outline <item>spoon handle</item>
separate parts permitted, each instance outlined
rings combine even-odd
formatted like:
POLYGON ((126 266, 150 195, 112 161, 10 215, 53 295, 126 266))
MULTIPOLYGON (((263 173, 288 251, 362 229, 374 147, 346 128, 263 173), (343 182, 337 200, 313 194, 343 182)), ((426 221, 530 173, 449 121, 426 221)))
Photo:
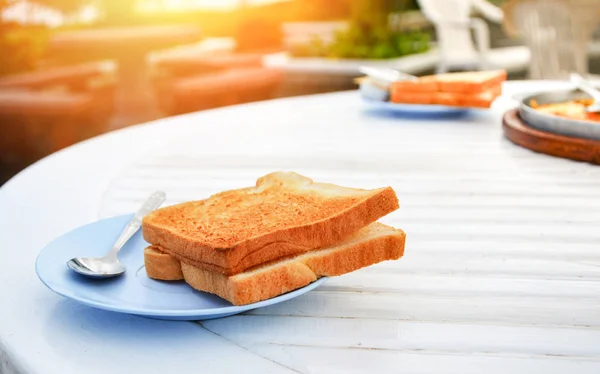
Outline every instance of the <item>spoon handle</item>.
POLYGON ((107 255, 107 257, 116 257, 117 253, 130 238, 138 231, 141 226, 143 217, 157 208, 166 200, 166 194, 160 190, 152 194, 138 210, 135 215, 125 228, 122 233, 113 246, 111 250, 107 255))

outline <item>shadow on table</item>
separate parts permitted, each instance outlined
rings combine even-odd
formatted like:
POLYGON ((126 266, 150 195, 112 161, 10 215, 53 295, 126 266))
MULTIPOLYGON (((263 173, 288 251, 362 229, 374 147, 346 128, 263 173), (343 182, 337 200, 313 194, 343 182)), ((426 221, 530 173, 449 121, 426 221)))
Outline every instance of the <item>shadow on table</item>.
MULTIPOLYGON (((68 300, 63 300, 56 304, 45 324, 44 333, 45 337, 54 350, 58 351, 61 356, 88 365, 111 365, 103 361, 102 350, 112 347, 111 352, 122 355, 122 360, 131 360, 127 348, 143 345, 149 353, 163 351, 170 346, 169 352, 174 352, 176 347, 184 347, 188 344, 193 344, 198 349, 202 349, 198 336, 204 331, 198 324, 182 321, 166 321, 101 310, 90 307, 68 300)), ((206 344, 211 344, 209 339, 206 344)))

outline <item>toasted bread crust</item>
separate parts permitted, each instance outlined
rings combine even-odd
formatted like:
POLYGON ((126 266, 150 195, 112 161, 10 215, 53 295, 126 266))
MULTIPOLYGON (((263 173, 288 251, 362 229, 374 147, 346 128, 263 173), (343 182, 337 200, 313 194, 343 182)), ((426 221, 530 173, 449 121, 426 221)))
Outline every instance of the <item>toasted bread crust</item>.
POLYGON ((244 305, 268 299, 294 290, 305 286, 323 276, 336 276, 344 274, 387 260, 396 260, 403 256, 406 236, 402 230, 392 228, 375 222, 369 230, 381 232, 367 235, 361 239, 352 239, 348 243, 339 245, 335 247, 314 251, 300 255, 292 259, 280 262, 245 273, 229 276, 201 269, 185 263, 181 263, 181 270, 186 283, 198 290, 215 294, 229 301, 235 305, 244 305))
POLYGON ((448 92, 468 94, 480 93, 488 90, 493 87, 498 85, 507 78, 507 72, 504 70, 495 70, 497 71, 479 72, 473 73, 474 78, 473 80, 467 79, 461 80, 459 74, 465 74, 462 76, 467 76, 471 73, 456 73, 456 78, 449 75, 438 80, 438 90, 442 92, 448 92))
POLYGON ((421 77, 417 80, 412 81, 410 80, 394 82, 390 87, 392 92, 397 92, 397 91, 414 93, 419 94, 423 94, 430 93, 438 91, 438 83, 435 75, 421 77))
POLYGON ((159 280, 164 280, 168 281, 181 280, 183 279, 183 275, 180 261, 156 247, 151 246, 144 249, 144 255, 145 269, 148 277, 159 280))
POLYGON ((462 107, 489 108, 497 97, 502 94, 502 85, 497 85, 491 87, 485 91, 472 94, 445 92, 415 92, 393 91, 391 95, 391 101, 397 103, 420 104, 432 104, 452 106, 462 107))
POLYGON ((390 95, 390 101, 394 103, 417 104, 437 104, 437 92, 423 92, 419 91, 413 92, 408 92, 400 90, 393 90, 390 95))
POLYGON ((392 94, 425 93, 443 92, 465 94, 474 94, 486 91, 500 84, 507 79, 507 72, 504 70, 493 70, 491 71, 465 72, 456 72, 425 76, 421 77, 415 81, 404 81, 394 82, 391 87, 392 94))
MULTIPOLYGON (((393 211, 399 208, 398 200, 393 188, 387 187, 371 191, 346 189, 350 191, 346 196, 320 199, 310 207, 316 210, 327 212, 326 216, 294 226, 294 216, 283 217, 280 223, 267 232, 259 232, 232 243, 212 242, 187 230, 175 230, 171 216, 183 221, 187 218, 178 211, 178 206, 164 208, 163 214, 169 214, 169 220, 160 220, 160 212, 155 211, 144 218, 142 230, 144 239, 149 243, 158 247, 179 260, 195 267, 227 275, 234 275, 261 264, 285 257, 292 256, 318 248, 323 248, 342 241, 351 234, 393 211)), ((307 178, 296 175, 292 177, 304 182, 307 178)), ((269 176, 264 176, 257 181, 258 186, 269 176)), ((227 194, 238 196, 236 191, 228 191, 227 194)), ((303 214, 301 208, 296 208, 296 213, 303 214)), ((229 230, 237 230, 234 224, 229 230)))
POLYGON ((195 289, 205 292, 209 292, 229 301, 234 305, 244 305, 264 300, 289 292, 307 285, 316 280, 318 278, 313 271, 305 265, 301 263, 292 263, 282 267, 278 267, 268 272, 261 272, 254 276, 234 280, 224 275, 196 268, 190 265, 182 263, 182 269, 186 283, 195 289))

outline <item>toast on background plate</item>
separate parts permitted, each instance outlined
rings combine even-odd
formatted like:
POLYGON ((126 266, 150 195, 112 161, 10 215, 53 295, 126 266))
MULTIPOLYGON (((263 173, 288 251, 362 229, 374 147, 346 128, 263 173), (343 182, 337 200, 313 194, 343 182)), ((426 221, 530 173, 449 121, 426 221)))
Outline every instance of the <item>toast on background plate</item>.
POLYGON ((413 92, 449 92, 467 94, 473 94, 486 91, 500 84, 507 79, 507 72, 504 70, 494 70, 492 71, 462 72, 448 73, 434 75, 424 76, 415 81, 401 81, 392 83, 391 87, 391 91, 413 92))
POLYGON ((439 91, 438 82, 436 79, 436 75, 427 76, 419 77, 418 80, 412 81, 409 80, 393 82, 390 86, 390 90, 392 93, 400 91, 403 92, 420 93, 418 94, 427 93, 431 93, 439 91))
POLYGON ((472 94, 487 91, 499 85, 507 79, 507 72, 504 70, 493 70, 495 71, 464 72, 441 74, 436 77, 436 79, 438 86, 438 91, 443 92, 448 92, 468 94, 472 94))
POLYGON ((506 72, 502 70, 495 71, 448 73, 423 77, 417 81, 395 82, 391 85, 390 101, 395 103, 418 104, 432 104, 461 107, 489 108, 493 102, 502 92, 502 83, 506 78, 506 72))
POLYGON ((339 275, 386 260, 396 260, 404 254, 404 231, 375 222, 380 218, 400 208, 394 189, 387 187, 369 190, 315 182, 299 174, 276 172, 259 178, 255 186, 222 192, 205 199, 165 207, 148 214, 142 221, 143 238, 151 245, 144 250, 145 269, 150 278, 162 280, 184 280, 194 288, 219 295, 237 306, 270 298, 304 286, 322 276, 339 275))
POLYGON ((408 92, 398 91, 392 92, 391 101, 396 103, 417 104, 432 104, 461 107, 467 107, 486 108, 490 107, 493 102, 502 92, 501 86, 497 86, 485 91, 473 94, 465 94, 445 92, 408 92))
POLYGON ((390 97, 390 101, 394 103, 413 104, 438 104, 436 94, 435 92, 412 92, 392 91, 390 97))

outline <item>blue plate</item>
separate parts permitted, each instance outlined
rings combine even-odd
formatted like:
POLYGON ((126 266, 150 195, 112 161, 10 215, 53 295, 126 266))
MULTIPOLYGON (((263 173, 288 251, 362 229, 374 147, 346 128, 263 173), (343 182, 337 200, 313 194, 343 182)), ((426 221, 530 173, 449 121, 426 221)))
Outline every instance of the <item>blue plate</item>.
POLYGON ((363 100, 367 105, 368 107, 375 110, 388 112, 392 114, 425 117, 439 117, 461 115, 463 115, 473 110, 471 108, 461 107, 456 107, 432 104, 409 104, 395 103, 388 101, 376 100, 364 97, 363 100))
POLYGON ((134 215, 124 215, 95 222, 78 228, 56 239, 47 245, 38 256, 36 262, 36 272, 41 281, 53 291, 63 296, 93 307, 112 311, 168 320, 201 320, 218 318, 241 313, 253 309, 282 302, 301 295, 317 287, 327 279, 322 278, 300 289, 264 301, 242 306, 235 306, 220 297, 195 290, 182 281, 166 282, 152 280, 146 275, 143 257, 143 250, 148 244, 143 238, 140 229, 122 249, 118 258, 127 268, 126 273, 118 277, 106 279, 91 279, 78 274, 69 269, 65 263, 74 256, 103 256, 116 240, 125 226, 134 215))

